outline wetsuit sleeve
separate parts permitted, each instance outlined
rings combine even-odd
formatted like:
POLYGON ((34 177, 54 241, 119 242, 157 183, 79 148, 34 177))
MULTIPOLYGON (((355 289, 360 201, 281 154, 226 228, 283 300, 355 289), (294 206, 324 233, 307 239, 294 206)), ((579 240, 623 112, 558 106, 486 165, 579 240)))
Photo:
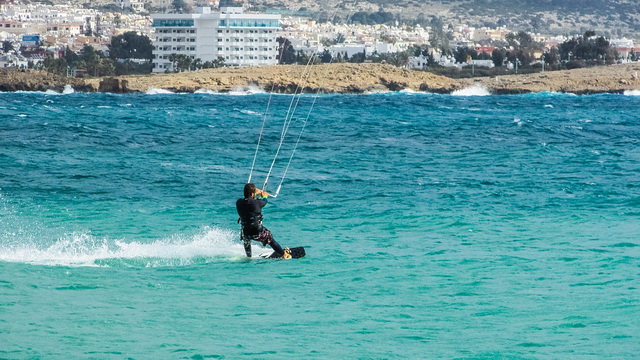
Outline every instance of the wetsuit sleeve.
POLYGON ((265 206, 268 202, 267 198, 256 198, 257 201, 260 207, 261 208, 265 206))

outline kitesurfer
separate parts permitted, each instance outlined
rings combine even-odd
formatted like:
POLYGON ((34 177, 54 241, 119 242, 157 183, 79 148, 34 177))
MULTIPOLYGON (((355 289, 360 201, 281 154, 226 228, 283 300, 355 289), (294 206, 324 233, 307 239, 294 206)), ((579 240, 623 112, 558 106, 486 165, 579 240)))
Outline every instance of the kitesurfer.
POLYGON ((262 209, 267 203, 267 198, 271 195, 265 191, 256 188, 255 184, 249 183, 244 186, 244 198, 236 200, 236 206, 239 217, 239 221, 242 225, 242 229, 241 236, 247 257, 251 257, 251 241, 258 241, 264 246, 269 245, 280 257, 287 258, 291 256, 289 252, 284 250, 274 239, 270 231, 262 225, 262 209))

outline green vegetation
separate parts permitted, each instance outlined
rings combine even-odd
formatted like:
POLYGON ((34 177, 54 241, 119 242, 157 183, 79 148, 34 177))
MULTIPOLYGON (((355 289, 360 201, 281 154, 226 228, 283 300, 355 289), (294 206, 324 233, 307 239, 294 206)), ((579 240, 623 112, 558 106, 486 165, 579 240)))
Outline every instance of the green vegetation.
MULTIPOLYGON (((182 54, 174 54, 169 55, 169 61, 171 61, 173 68, 173 72, 178 72, 193 71, 203 69, 216 68, 225 66, 225 61, 223 57, 218 57, 216 60, 203 62, 200 58, 193 59, 189 56, 182 54)), ((167 68, 166 73, 170 72, 167 68)))
POLYGON ((139 35, 134 32, 128 32, 124 34, 114 37, 109 48, 109 56, 100 51, 96 51, 92 46, 86 45, 78 54, 67 48, 64 56, 60 58, 47 57, 37 68, 61 75, 77 74, 75 76, 102 76, 136 74, 147 74, 151 72, 152 47, 150 39, 144 35, 139 35))
POLYGON ((153 47, 150 38, 144 35, 139 35, 135 32, 127 32, 124 34, 113 37, 109 46, 109 57, 115 62, 115 75, 138 74, 146 74, 151 72, 152 68, 151 62, 153 57, 152 53, 153 47))
POLYGON ((121 35, 113 37, 109 46, 109 54, 112 59, 143 59, 151 61, 152 57, 153 46, 149 37, 143 35, 139 35, 135 32, 131 31, 121 35))
POLYGON ((106 76, 115 74, 115 64, 101 52, 95 50, 92 46, 87 45, 77 54, 67 49, 64 57, 55 59, 51 57, 46 58, 38 67, 49 72, 65 76, 74 71, 85 71, 88 76, 106 76))
POLYGON ((15 49, 12 42, 7 40, 6 40, 2 42, 2 50, 5 54, 15 50, 15 49))

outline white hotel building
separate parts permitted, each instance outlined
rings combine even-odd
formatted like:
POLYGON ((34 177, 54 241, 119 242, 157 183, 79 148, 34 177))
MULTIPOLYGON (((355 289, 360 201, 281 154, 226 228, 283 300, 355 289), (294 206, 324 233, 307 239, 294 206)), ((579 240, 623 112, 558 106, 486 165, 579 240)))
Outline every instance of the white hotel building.
POLYGON ((224 59, 226 65, 239 66, 272 65, 277 63, 278 44, 276 40, 280 27, 280 15, 256 14, 245 14, 242 7, 221 7, 220 13, 212 13, 210 8, 197 8, 196 14, 156 14, 152 15, 155 32, 153 56, 153 72, 162 72, 174 70, 172 64, 169 60, 171 54, 184 54, 194 59, 199 58, 203 62, 216 60, 219 56, 224 59))

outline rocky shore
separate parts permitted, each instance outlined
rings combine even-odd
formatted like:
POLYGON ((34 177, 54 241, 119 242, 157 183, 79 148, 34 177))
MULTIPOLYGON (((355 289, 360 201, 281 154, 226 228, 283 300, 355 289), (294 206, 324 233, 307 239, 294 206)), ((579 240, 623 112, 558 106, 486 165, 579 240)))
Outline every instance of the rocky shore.
POLYGON ((162 89, 178 92, 193 92, 199 90, 207 90, 227 92, 245 88, 253 88, 281 93, 292 93, 301 87, 303 92, 312 93, 319 91, 326 93, 361 93, 375 91, 395 91, 409 89, 441 93, 447 93, 459 86, 456 80, 424 72, 412 71, 382 64, 327 64, 308 67, 290 65, 238 68, 220 68, 174 74, 156 74, 149 76, 124 76, 111 79, 87 79, 87 85, 102 91, 112 85, 116 87, 115 92, 120 92, 124 88, 128 91, 145 92, 151 89, 162 89))
POLYGON ((245 89, 257 89, 270 92, 292 93, 299 88, 308 93, 357 93, 410 90, 438 93, 449 93, 472 86, 481 86, 493 94, 514 94, 547 91, 581 94, 606 93, 619 93, 630 90, 640 90, 640 62, 630 64, 520 75, 499 76, 492 78, 478 78, 457 80, 421 71, 413 71, 382 64, 327 64, 308 67, 290 65, 241 68, 221 68, 174 74, 156 74, 141 76, 125 76, 82 79, 62 77, 41 71, 0 69, 0 91, 44 91, 49 90, 62 91, 65 85, 71 85, 76 91, 128 93, 135 92, 146 92, 152 89, 160 89, 176 92, 194 92, 200 90, 227 92, 245 89))
POLYGON ((52 90, 60 92, 64 89, 65 85, 70 85, 79 91, 91 91, 92 89, 86 86, 85 82, 81 79, 72 78, 68 78, 43 71, 29 70, 23 70, 11 68, 0 68, 0 92, 29 91, 43 91, 52 90))
POLYGON ((465 87, 476 85, 482 86, 493 94, 518 94, 536 92, 559 92, 579 94, 616 93, 633 90, 640 90, 640 62, 621 65, 616 65, 539 73, 523 75, 514 75, 500 76, 493 78, 477 78, 460 81, 460 86, 465 87))

